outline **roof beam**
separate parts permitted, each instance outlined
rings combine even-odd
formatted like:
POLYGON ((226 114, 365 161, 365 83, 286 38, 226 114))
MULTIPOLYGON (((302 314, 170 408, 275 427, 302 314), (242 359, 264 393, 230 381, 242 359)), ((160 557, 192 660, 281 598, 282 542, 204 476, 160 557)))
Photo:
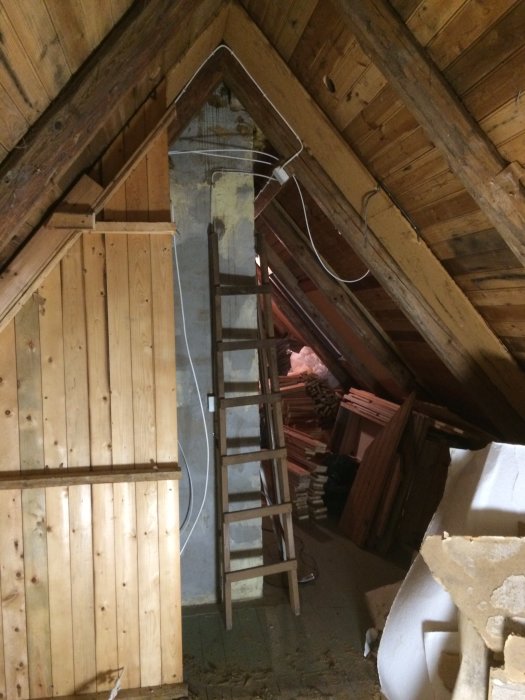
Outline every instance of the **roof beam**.
MULTIPOLYGON (((272 301, 274 312, 274 322, 284 323, 278 319, 274 309, 284 317, 288 333, 297 340, 312 348, 342 387, 350 386, 352 373, 350 368, 346 367, 341 361, 341 355, 336 360, 332 350, 327 349, 326 340, 313 327, 311 320, 306 321, 304 317, 308 316, 308 310, 302 306, 303 297, 294 300, 293 304, 280 287, 286 285, 282 280, 280 274, 275 275, 276 269, 272 268, 272 301), (277 279, 282 285, 275 284, 277 279)), ((277 255, 268 249, 268 260, 277 255)))
POLYGON ((321 266, 295 223, 275 200, 260 216, 258 221, 262 220, 282 242, 296 262, 341 315, 348 325, 355 339, 354 346, 346 349, 361 359, 360 366, 356 366, 356 375, 371 391, 376 391, 380 386, 390 394, 398 398, 414 387, 414 378, 395 352, 384 332, 346 286, 334 279, 321 266), (380 367, 381 376, 376 372, 380 367))
POLYGON ((401 98, 445 157, 451 169, 458 177, 521 263, 525 266, 525 194, 520 181, 524 171, 519 164, 508 164, 462 103, 442 74, 386 0, 335 0, 336 5, 362 47, 396 90, 401 98))
POLYGON ((41 202, 46 189, 51 181, 56 180, 74 164, 79 146, 86 146, 129 91, 143 79, 150 77, 148 92, 153 89, 163 74, 157 69, 162 66, 163 52, 168 52, 171 64, 176 63, 193 43, 215 19, 223 6, 222 0, 150 0, 146 3, 135 2, 130 11, 110 34, 25 137, 23 148, 13 150, 0 167, 0 252, 23 224, 29 212, 41 202))
MULTIPOLYGON (((337 350, 346 363, 347 369, 354 381, 364 388, 376 392, 382 388, 380 384, 365 365, 352 352, 343 338, 323 316, 300 286, 294 275, 280 256, 271 246, 267 244, 267 252, 269 264, 272 272, 283 285, 294 300, 305 314, 337 350)), ((257 228, 267 233, 273 233, 271 225, 260 219, 257 223, 257 228)), ((269 237, 265 235, 267 242, 269 237)))
POLYGON ((510 353, 503 345, 394 204, 382 190, 369 201, 367 232, 358 213, 365 194, 376 187, 376 182, 340 134, 302 86, 263 35, 238 4, 230 6, 225 38, 243 65, 274 105, 270 106, 260 91, 233 59, 226 63, 226 80, 280 152, 290 153, 293 141, 290 131, 276 113, 276 108, 301 135, 305 148, 292 165, 309 191, 360 257, 456 378, 464 384, 482 412, 506 439, 522 439, 525 422, 525 376, 510 353))

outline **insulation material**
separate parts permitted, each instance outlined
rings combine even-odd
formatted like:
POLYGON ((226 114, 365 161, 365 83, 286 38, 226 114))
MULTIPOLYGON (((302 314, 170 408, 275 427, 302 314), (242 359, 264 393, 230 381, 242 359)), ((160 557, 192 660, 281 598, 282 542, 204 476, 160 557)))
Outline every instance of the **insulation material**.
MULTIPOLYGON (((515 537, 518 532, 518 520, 522 519, 525 495, 525 446, 493 443, 478 451, 452 450, 449 476, 442 501, 427 531, 427 535, 447 533, 457 536, 496 535, 515 537)), ((395 600, 384 630, 378 656, 378 668, 383 692, 389 700, 433 700, 434 695, 425 652, 424 633, 434 630, 457 630, 457 609, 451 597, 433 578, 422 557, 418 554, 395 600)))
POLYGON ((339 382, 326 367, 314 351, 309 346, 305 346, 298 352, 290 352, 291 373, 313 373, 326 382, 330 388, 335 388, 339 386, 339 382))

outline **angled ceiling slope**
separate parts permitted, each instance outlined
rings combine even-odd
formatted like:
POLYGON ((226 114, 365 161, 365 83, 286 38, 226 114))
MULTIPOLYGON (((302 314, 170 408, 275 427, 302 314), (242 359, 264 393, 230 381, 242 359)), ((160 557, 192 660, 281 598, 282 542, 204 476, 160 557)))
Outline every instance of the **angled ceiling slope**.
MULTIPOLYGON (((165 79, 169 101, 181 95, 179 123, 193 114, 204 96, 183 90, 218 44, 225 42, 238 59, 228 55, 209 64, 208 84, 211 91, 222 75, 283 155, 294 158, 289 165, 329 218, 453 374, 476 399, 481 411, 505 438, 519 440, 525 425, 525 377, 520 368, 384 191, 371 201, 366 238, 358 211, 363 197, 378 186, 376 181, 239 4, 217 0, 181 0, 177 3, 153 0, 143 5, 138 2, 26 137, 24 148, 13 152, 2 165, 0 184, 0 244, 4 261, 18 232, 24 237, 23 223, 39 217, 49 205, 49 185, 53 184, 53 198, 68 189, 86 167, 86 150, 91 141, 91 162, 95 162, 119 127, 109 121, 132 90, 136 104, 141 104, 154 87, 165 79), (290 135, 289 125, 298 133, 304 146, 297 155, 297 141, 290 135), (266 95, 278 111, 269 106, 266 95)), ((132 114, 126 114, 120 124, 121 129, 132 114)))

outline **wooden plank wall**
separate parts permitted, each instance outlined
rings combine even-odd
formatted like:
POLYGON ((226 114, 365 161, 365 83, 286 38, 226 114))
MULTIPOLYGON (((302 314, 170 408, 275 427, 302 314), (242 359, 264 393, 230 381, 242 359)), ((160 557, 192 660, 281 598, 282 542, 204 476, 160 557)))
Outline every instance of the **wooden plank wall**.
MULTIPOLYGON (((121 669, 123 688, 181 682, 182 678, 179 549, 178 482, 173 481, 83 485, 0 492, 0 697, 22 699, 109 690, 121 669)), ((15 470, 177 462, 174 320, 172 280, 172 241, 170 236, 105 236, 96 234, 81 238, 0 336, 0 470, 15 470)), ((127 220, 167 220, 169 216, 169 190, 166 134, 162 134, 109 205, 106 217, 127 220)), ((152 100, 102 162, 102 176, 110 179, 149 124, 154 122, 164 101, 152 100)))

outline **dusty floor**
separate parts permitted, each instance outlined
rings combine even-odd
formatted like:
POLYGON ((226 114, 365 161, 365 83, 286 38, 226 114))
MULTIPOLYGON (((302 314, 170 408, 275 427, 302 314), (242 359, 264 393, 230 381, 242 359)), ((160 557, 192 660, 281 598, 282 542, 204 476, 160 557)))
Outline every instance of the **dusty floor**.
POLYGON ((216 606, 185 608, 183 616, 185 678, 190 690, 190 697, 208 700, 247 698, 300 700, 304 698, 333 698, 339 700, 366 700, 380 696, 374 659, 364 659, 362 651, 365 630, 371 625, 364 599, 365 591, 399 580, 405 575, 402 569, 357 548, 328 524, 296 527, 296 541, 300 563, 300 576, 313 572, 318 574, 314 582, 300 584, 302 614, 296 618, 291 612, 280 577, 274 577, 265 583, 264 599, 255 602, 234 605, 233 631, 225 632, 220 612, 216 606))

